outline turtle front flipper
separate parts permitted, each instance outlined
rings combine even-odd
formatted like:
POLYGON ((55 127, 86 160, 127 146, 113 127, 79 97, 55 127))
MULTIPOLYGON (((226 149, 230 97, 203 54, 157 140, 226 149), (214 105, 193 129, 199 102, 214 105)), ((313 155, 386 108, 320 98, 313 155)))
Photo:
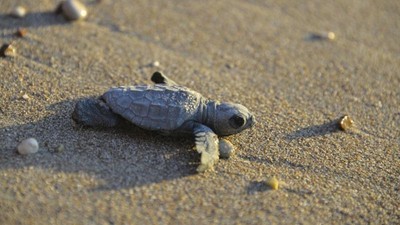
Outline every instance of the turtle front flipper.
POLYGON ((153 74, 151 78, 151 82, 152 81, 156 84, 164 84, 169 86, 176 85, 177 85, 174 81, 169 78, 162 73, 158 71, 154 73, 153 74))
POLYGON ((201 159, 200 164, 197 169, 198 172, 203 172, 207 170, 212 169, 214 165, 218 162, 219 158, 219 141, 217 135, 208 127, 204 125, 200 124, 195 124, 194 130, 196 149, 201 155, 201 159))

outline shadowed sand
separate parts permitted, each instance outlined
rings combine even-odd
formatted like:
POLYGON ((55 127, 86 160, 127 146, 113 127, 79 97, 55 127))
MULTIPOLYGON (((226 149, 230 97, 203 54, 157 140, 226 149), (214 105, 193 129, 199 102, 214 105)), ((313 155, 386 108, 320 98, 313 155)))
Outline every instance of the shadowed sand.
POLYGON ((306 1, 176 1, 84 1, 90 14, 86 20, 72 23, 53 13, 59 1, 19 1, 3 0, 0 9, 0 44, 12 42, 18 54, 14 57, 0 58, 0 224, 192 224, 338 224, 395 224, 399 222, 400 146, 400 75, 400 44, 400 6, 398 1, 306 1), (112 86, 150 83, 151 73, 161 70, 172 79, 201 93, 209 98, 243 104, 254 113, 258 122, 253 128, 228 138, 237 148, 236 155, 227 160, 220 160, 214 171, 203 174, 196 174, 199 159, 191 137, 167 137, 127 125, 111 129, 95 129, 76 126, 70 118, 74 105, 80 98, 98 96, 112 86), (17 155, 15 148, 20 141, 33 136, 39 141, 40 150, 37 154, 26 156, 17 155), (339 131, 336 120, 346 113, 355 120, 355 127, 349 132, 339 131), (7 14, 16 4, 24 5, 30 11, 24 19, 11 18, 7 14), (280 190, 273 191, 263 182, 274 175, 281 181, 280 190), (308 37, 329 31, 335 32, 335 40, 308 37), (14 34, 18 28, 26 28, 29 32, 24 38, 17 38, 14 34), (161 63, 158 67, 151 66, 154 61, 161 63))

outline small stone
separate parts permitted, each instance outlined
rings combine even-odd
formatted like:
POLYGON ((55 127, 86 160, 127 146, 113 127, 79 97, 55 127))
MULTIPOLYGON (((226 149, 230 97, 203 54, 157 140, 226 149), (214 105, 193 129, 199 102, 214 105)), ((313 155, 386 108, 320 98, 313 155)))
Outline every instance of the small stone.
POLYGON ((279 188, 279 182, 275 176, 274 177, 268 178, 266 182, 266 185, 270 187, 270 188, 274 190, 278 190, 279 188))
POLYGON ((327 34, 327 38, 331 40, 334 40, 335 38, 335 33, 333 32, 328 32, 327 34))
POLYGON ((55 150, 55 152, 59 153, 64 151, 65 149, 64 145, 62 144, 60 144, 55 150))
POLYGON ((3 44, 0 49, 0 56, 3 57, 14 57, 16 54, 16 50, 12 44, 3 44))
POLYGON ((228 64, 225 64, 225 67, 228 69, 230 69, 234 68, 234 65, 230 63, 226 63, 228 64))
POLYGON ((309 39, 312 40, 333 40, 337 37, 336 36, 334 32, 328 32, 326 33, 314 33, 310 34, 309 39))
POLYGON ((19 28, 16 32, 15 35, 18 37, 23 37, 27 35, 28 31, 28 30, 23 28, 19 28))
POLYGON ((84 4, 77 0, 67 0, 63 2, 62 2, 60 7, 63 14, 68 20, 77 20, 84 19, 87 15, 87 10, 84 4))
POLYGON ((340 120, 340 124, 339 124, 341 129, 345 131, 353 127, 354 123, 354 121, 347 115, 343 116, 340 120))
POLYGON ((25 100, 29 100, 30 99, 29 95, 25 94, 21 97, 25 100))
POLYGON ((235 152, 235 149, 233 144, 229 141, 225 139, 221 139, 219 142, 219 149, 220 157, 223 158, 227 159, 231 157, 235 152))
POLYGON ((150 65, 153 67, 159 67, 160 65, 161 64, 157 61, 155 61, 150 65))
POLYGON ((11 11, 10 15, 16 18, 23 18, 27 13, 26 7, 25 9, 23 6, 18 6, 16 7, 11 11))
POLYGON ((36 139, 34 138, 29 138, 24 140, 17 146, 17 150, 19 154, 24 155, 32 154, 38 152, 39 148, 39 145, 36 139))
POLYGON ((379 101, 375 104, 374 105, 378 108, 382 108, 383 106, 381 101, 379 101))

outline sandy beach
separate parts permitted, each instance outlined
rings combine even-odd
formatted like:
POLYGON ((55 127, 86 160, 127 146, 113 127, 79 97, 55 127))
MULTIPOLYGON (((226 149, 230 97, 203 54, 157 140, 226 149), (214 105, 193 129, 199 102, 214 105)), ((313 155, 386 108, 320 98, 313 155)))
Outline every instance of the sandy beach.
POLYGON ((60 1, 49 0, 27 1, 2 0, 0 4, 0 45, 11 43, 16 52, 14 56, 0 57, 0 224, 400 224, 400 2, 395 0, 282 1, 242 0, 198 1, 84 0, 89 15, 84 20, 71 22, 54 12, 60 1), (229 159, 219 161, 214 171, 198 174, 199 154, 193 149, 194 141, 187 137, 167 137, 131 126, 107 129, 79 127, 72 121, 71 114, 77 101, 83 98, 100 95, 113 86, 141 84, 151 84, 150 77, 154 71, 161 71, 180 84, 202 93, 206 98, 243 104, 253 112, 258 122, 253 128, 226 138, 236 146, 236 154, 229 159), (28 137, 37 138, 40 152, 24 156, 17 153, 16 146, 28 137), (345 114, 354 119, 354 126, 346 131, 339 130, 338 121, 345 114), (23 18, 12 18, 9 13, 19 4, 28 10, 23 18), (278 190, 271 190, 265 181, 276 176, 280 185, 278 190), (22 28, 28 32, 19 38, 14 34, 22 28), (326 38, 327 32, 334 32, 334 40, 326 38))

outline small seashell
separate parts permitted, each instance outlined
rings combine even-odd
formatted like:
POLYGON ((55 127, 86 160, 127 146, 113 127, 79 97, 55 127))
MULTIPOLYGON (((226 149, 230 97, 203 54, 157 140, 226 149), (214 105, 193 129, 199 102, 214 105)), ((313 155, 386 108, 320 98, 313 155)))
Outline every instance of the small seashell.
POLYGON ((13 46, 12 44, 3 44, 0 49, 0 56, 3 57, 12 57, 16 55, 16 50, 13 46))
POLYGON ((23 18, 27 13, 26 7, 25 9, 23 6, 18 6, 16 7, 11 11, 10 15, 16 18, 23 18))
POLYGON ((268 178, 266 182, 266 186, 267 184, 271 189, 275 190, 278 190, 279 188, 279 182, 275 176, 274 177, 268 178))
POLYGON ((84 19, 87 15, 87 10, 84 4, 77 0, 67 0, 61 3, 61 10, 64 16, 69 20, 77 20, 84 19))
POLYGON ((353 127, 354 123, 354 121, 347 115, 343 116, 340 120, 340 124, 339 124, 341 129, 345 131, 353 127))
POLYGON ((18 143, 17 149, 18 153, 22 155, 26 155, 31 154, 38 152, 39 148, 39 145, 36 139, 34 138, 30 138, 23 140, 19 145, 18 143))
POLYGON ((224 139, 220 139, 219 144, 219 149, 220 157, 223 158, 227 159, 235 153, 235 149, 233 144, 229 141, 224 139))

